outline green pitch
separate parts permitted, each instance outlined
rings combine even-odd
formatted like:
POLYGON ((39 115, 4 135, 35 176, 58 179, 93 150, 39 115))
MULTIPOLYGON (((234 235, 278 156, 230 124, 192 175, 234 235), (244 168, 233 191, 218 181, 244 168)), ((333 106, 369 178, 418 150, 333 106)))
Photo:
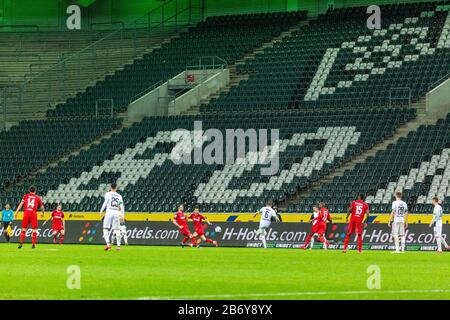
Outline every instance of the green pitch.
POLYGON ((213 299, 450 299, 450 253, 437 254, 433 252, 410 252, 400 255, 383 252, 367 251, 361 254, 351 251, 346 254, 336 251, 285 249, 204 248, 197 249, 174 247, 155 247, 133 246, 123 247, 122 251, 103 252, 103 246, 75 245, 40 245, 33 251, 27 243, 21 251, 13 244, 0 244, 2 286, 0 299, 213 299), (380 289, 368 290, 367 281, 371 274, 366 272, 371 264, 378 267, 381 274, 380 289), (67 289, 67 279, 73 285, 77 282, 66 270, 71 265, 79 266, 81 289, 67 289))

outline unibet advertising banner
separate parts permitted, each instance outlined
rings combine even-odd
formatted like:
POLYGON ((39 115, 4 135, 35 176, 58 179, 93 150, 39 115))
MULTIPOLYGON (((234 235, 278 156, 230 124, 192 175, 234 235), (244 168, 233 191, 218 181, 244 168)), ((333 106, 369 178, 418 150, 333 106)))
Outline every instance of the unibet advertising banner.
MULTIPOLYGON (((183 237, 171 222, 137 221, 128 221, 127 226, 127 233, 129 244, 142 245, 179 245, 183 237)), ((222 228, 220 233, 215 232, 213 227, 205 225, 205 236, 218 241, 220 246, 241 247, 263 247, 256 234, 258 223, 250 222, 221 222, 213 224, 222 228)), ((266 237, 268 246, 274 248, 297 248, 303 244, 310 230, 310 223, 273 223, 269 229, 266 237)), ((103 233, 101 221, 66 221, 66 234, 64 242, 75 244, 104 244, 103 233)), ((432 228, 425 224, 410 224, 406 234, 407 250, 412 251, 432 251, 437 249, 432 228)), ((375 250, 394 250, 390 227, 385 224, 370 224, 364 231, 363 237, 364 249, 375 250)), ((330 243, 330 249, 341 249, 347 229, 347 224, 337 223, 329 226, 326 235, 330 243)), ((50 224, 39 229, 39 236, 38 243, 52 243, 50 224)), ((14 222, 12 242, 17 242, 20 234, 20 221, 14 222)), ((443 227, 443 236, 450 235, 450 225, 446 223, 443 227)), ((353 250, 356 246, 356 237, 352 235, 349 248, 353 250)), ((31 230, 27 231, 27 241, 30 242, 31 230)), ((315 248, 321 248, 320 244, 316 241, 315 248)), ((2 242, 6 239, 2 236, 2 242)))

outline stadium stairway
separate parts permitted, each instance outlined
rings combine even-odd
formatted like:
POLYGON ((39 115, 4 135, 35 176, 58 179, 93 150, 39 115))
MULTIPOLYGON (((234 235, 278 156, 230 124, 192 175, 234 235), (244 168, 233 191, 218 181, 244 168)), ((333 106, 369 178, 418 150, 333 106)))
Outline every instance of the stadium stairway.
POLYGON ((384 140, 362 154, 354 156, 351 160, 328 175, 311 184, 305 189, 287 198, 283 203, 279 204, 280 210, 287 210, 290 204, 294 204, 299 202, 299 200, 308 198, 311 194, 311 193, 320 189, 325 185, 331 183, 334 178, 343 176, 346 171, 354 169, 357 165, 365 162, 369 157, 373 157, 380 151, 386 150, 390 144, 394 144, 401 138, 407 137, 409 133, 417 130, 421 125, 435 125, 440 118, 426 113, 425 108, 425 98, 421 98, 418 102, 412 104, 411 107, 416 109, 416 118, 398 127, 398 128, 394 135, 384 140))
MULTIPOLYGON (((122 69, 127 65, 132 64, 137 59, 169 42, 180 35, 187 28, 175 27, 166 27, 160 30, 153 30, 150 38, 148 32, 138 33, 140 37, 135 41, 136 49, 131 44, 124 48, 124 43, 120 43, 118 39, 109 39, 103 40, 102 44, 97 46, 96 53, 99 58, 94 68, 90 63, 82 64, 82 68, 74 72, 57 84, 48 82, 48 73, 54 78, 54 72, 45 71, 57 67, 58 59, 54 59, 55 54, 59 56, 66 53, 74 59, 78 52, 69 52, 63 49, 48 52, 42 48, 34 47, 37 52, 49 63, 40 69, 41 73, 33 73, 35 80, 31 81, 21 108, 19 108, 18 99, 19 92, 18 83, 13 82, 16 86, 9 87, 7 93, 7 110, 6 117, 7 121, 6 128, 8 129, 22 120, 35 120, 44 118, 48 109, 52 109, 59 103, 63 103, 69 98, 74 97, 78 92, 83 92, 89 87, 122 69)), ((15 77, 29 78, 31 65, 29 61, 24 64, 9 64, 15 71, 7 71, 15 77)), ((3 127, 3 119, 0 119, 0 128, 3 127)), ((89 46, 92 42, 85 42, 89 46)), ((125 33, 131 33, 131 29, 125 33)))

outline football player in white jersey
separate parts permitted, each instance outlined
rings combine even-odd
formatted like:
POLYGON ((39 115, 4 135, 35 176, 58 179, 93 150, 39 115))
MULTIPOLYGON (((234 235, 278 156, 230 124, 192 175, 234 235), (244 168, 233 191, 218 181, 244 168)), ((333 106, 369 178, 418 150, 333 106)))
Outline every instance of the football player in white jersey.
POLYGON ((110 191, 105 194, 105 199, 99 214, 103 219, 103 213, 106 209, 106 211, 103 222, 103 237, 106 243, 105 251, 111 250, 111 243, 110 239, 111 235, 111 232, 114 232, 117 240, 117 249, 119 252, 120 248, 121 235, 120 230, 120 223, 119 221, 120 215, 124 215, 125 210, 123 200, 121 195, 117 193, 117 184, 112 182, 110 191))
POLYGON ((442 221, 443 211, 442 207, 439 203, 439 199, 437 197, 433 197, 432 199, 432 203, 434 207, 432 220, 429 226, 434 228, 434 233, 438 248, 437 249, 437 253, 442 253, 442 244, 444 244, 445 249, 449 251, 450 248, 442 235, 442 221))
POLYGON ((265 207, 261 208, 258 212, 254 214, 253 218, 255 218, 260 212, 261 216, 259 228, 259 229, 255 231, 258 236, 259 234, 259 238, 262 242, 264 248, 267 248, 266 241, 266 237, 267 231, 266 231, 270 226, 272 218, 275 218, 276 221, 280 221, 277 214, 273 208, 272 209, 273 205, 271 201, 268 201, 268 202, 265 207))
POLYGON ((392 204, 392 210, 389 221, 388 225, 390 228, 393 220, 392 229, 392 234, 394 239, 395 247, 395 251, 392 253, 404 253, 405 249, 406 242, 405 231, 408 226, 408 208, 406 203, 400 199, 403 197, 401 192, 396 192, 395 195, 396 200, 392 204), (401 241, 401 247, 399 246, 401 241))

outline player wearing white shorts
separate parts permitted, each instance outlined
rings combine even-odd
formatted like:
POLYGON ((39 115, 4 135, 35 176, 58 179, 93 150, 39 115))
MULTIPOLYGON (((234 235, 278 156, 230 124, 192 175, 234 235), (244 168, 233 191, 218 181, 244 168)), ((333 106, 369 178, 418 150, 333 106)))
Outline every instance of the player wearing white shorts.
POLYGON ((259 235, 259 239, 262 241, 264 249, 265 248, 267 248, 266 241, 266 236, 267 232, 266 230, 270 227, 271 223, 271 219, 274 218, 278 221, 279 221, 278 215, 272 207, 273 206, 271 201, 269 201, 266 205, 265 207, 261 208, 259 212, 258 212, 252 217, 256 217, 260 212, 261 216, 259 228, 260 229, 256 230, 256 234, 259 235))
POLYGON ((106 243, 105 251, 111 250, 111 241, 110 243, 111 232, 114 232, 117 240, 117 250, 120 250, 120 243, 121 239, 120 224, 119 219, 120 215, 124 215, 125 210, 123 200, 121 195, 117 193, 117 184, 112 182, 110 192, 105 193, 105 198, 104 202, 100 211, 101 218, 105 209, 106 211, 103 222, 103 237, 106 243))
POLYGON ((432 203, 434 207, 432 220, 429 227, 433 227, 434 231, 435 238, 438 246, 437 251, 438 253, 442 253, 442 244, 444 244, 445 249, 449 251, 450 248, 442 235, 442 223, 443 211, 442 207, 439 203, 439 199, 437 197, 433 197, 432 199, 432 203))
POLYGON ((392 210, 389 221, 388 225, 390 228, 393 220, 392 229, 392 235, 394 239, 395 247, 395 251, 392 253, 404 253, 406 244, 405 231, 408 225, 408 208, 406 203, 400 199, 403 197, 401 192, 396 192, 395 195, 396 200, 392 204, 392 210), (401 249, 400 246, 400 241, 401 243, 401 249))

